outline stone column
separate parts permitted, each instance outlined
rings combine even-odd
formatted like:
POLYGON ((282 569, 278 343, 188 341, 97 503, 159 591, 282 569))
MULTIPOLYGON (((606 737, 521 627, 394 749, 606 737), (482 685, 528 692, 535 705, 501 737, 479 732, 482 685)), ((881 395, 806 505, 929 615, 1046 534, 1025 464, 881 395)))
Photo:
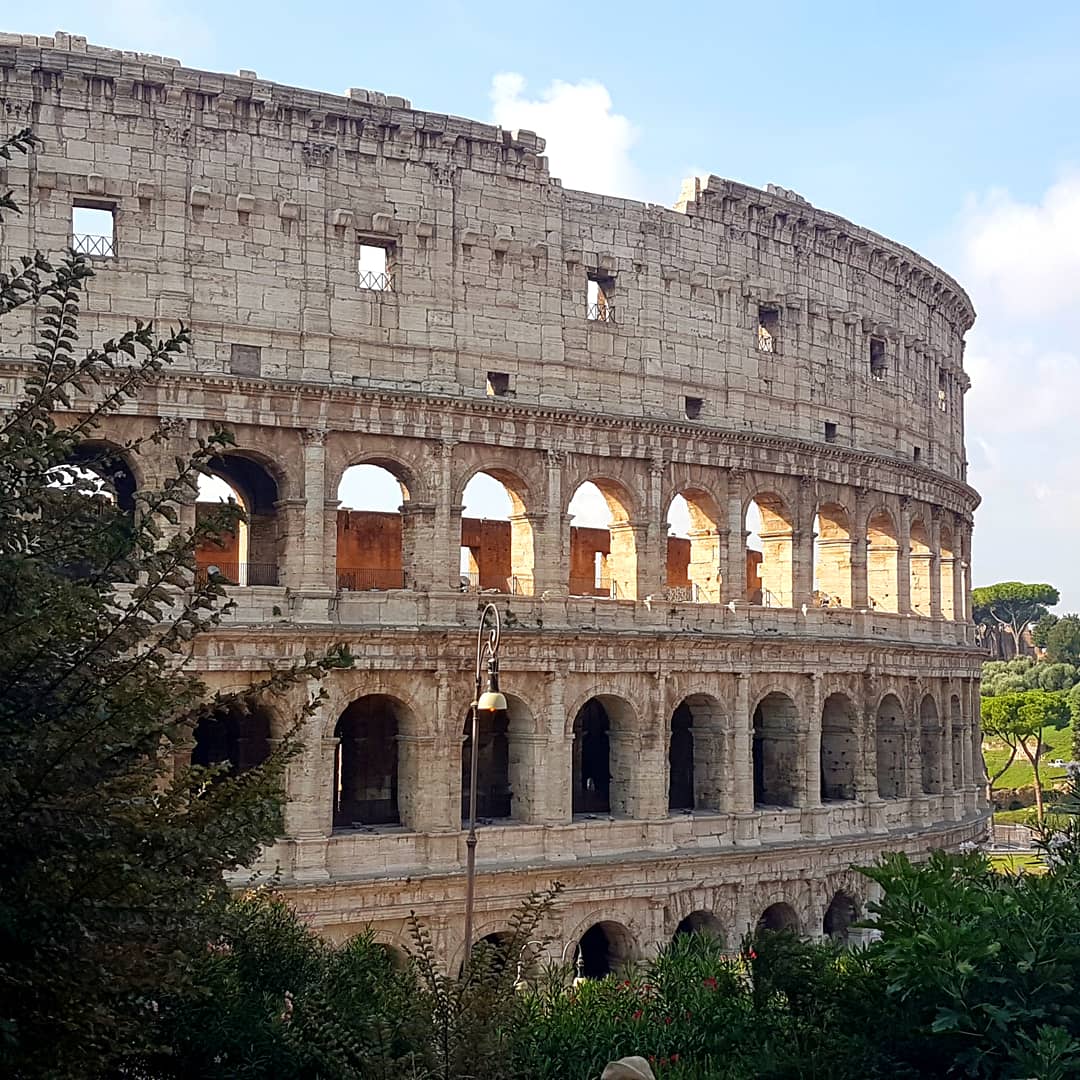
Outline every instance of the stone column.
POLYGON ((898 523, 897 582, 897 610, 902 615, 911 613, 911 556, 910 533, 911 515, 910 508, 911 500, 906 496, 900 499, 901 510, 898 523))
POLYGON ((936 620, 942 619, 941 572, 941 529, 940 508, 935 506, 931 511, 930 545, 931 551, 929 563, 930 609, 931 617, 936 620))
MULTIPOLYGON (((541 595, 543 588, 538 584, 537 569, 542 551, 541 541, 549 515, 542 513, 524 513, 510 516, 511 536, 511 592, 517 595, 541 595)), ((538 582, 543 582, 542 575, 538 582)))
POLYGON ((730 470, 727 475, 728 488, 727 511, 727 555, 723 573, 724 583, 723 594, 726 601, 745 605, 746 597, 746 541, 748 536, 742 507, 741 490, 742 473, 737 470, 730 470))
POLYGON ((547 500, 547 509, 541 525, 534 534, 534 587, 536 596, 567 596, 570 568, 570 516, 564 512, 562 501, 562 470, 566 463, 567 455, 559 450, 548 450, 546 454, 547 500))
POLYGON ((437 509, 435 502, 419 503, 409 499, 403 503, 401 509, 403 582, 405 588, 418 591, 426 591, 443 586, 443 580, 438 567, 436 535, 437 509))
POLYGON ((302 540, 303 560, 299 581, 290 583, 304 592, 329 592, 335 588, 335 560, 327 563, 328 533, 329 523, 333 524, 331 552, 336 549, 336 499, 332 516, 327 512, 326 467, 325 442, 327 431, 321 428, 311 428, 302 432, 304 471, 304 520, 302 540))
POLYGON ((542 767, 535 780, 541 792, 544 821, 554 824, 569 823, 572 819, 572 735, 567 734, 568 726, 565 702, 565 681, 561 672, 550 672, 547 676, 547 746, 542 767))
POLYGON ((338 739, 326 734, 334 728, 324 703, 306 719, 299 735, 300 752, 287 764, 285 778, 286 802, 283 814, 284 833, 293 841, 293 860, 292 875, 296 881, 319 881, 328 879, 329 875, 326 865, 327 843, 333 828, 334 773, 335 755, 338 739))
MULTIPOLYGON (((653 459, 649 465, 648 496, 645 509, 645 520, 638 523, 640 529, 637 596, 642 598, 653 595, 660 596, 667 585, 667 545, 668 527, 665 510, 662 504, 665 465, 662 459, 653 459)), ((614 550, 614 537, 612 544, 614 550)))
POLYGON ((656 572, 650 556, 649 531, 647 522, 613 522, 610 527, 610 552, 608 563, 613 590, 613 598, 623 600, 634 600, 649 594, 648 589, 651 575, 656 572))
POLYGON ((749 705, 749 675, 737 672, 733 718, 732 773, 734 796, 731 807, 734 812, 742 814, 754 813, 752 741, 752 718, 749 705))
POLYGON ((851 538, 851 606, 857 610, 866 610, 869 605, 868 593, 867 540, 866 518, 867 514, 867 492, 863 489, 855 489, 855 509, 850 522, 851 538))
POLYGON ((430 447, 429 452, 433 473, 432 487, 435 493, 435 508, 433 546, 432 575, 433 588, 437 590, 443 589, 458 590, 460 586, 461 504, 455 504, 452 488, 452 465, 454 440, 446 439, 430 447))
POLYGON ((965 621, 965 583, 966 575, 965 570, 966 560, 963 553, 962 525, 958 517, 953 528, 953 620, 960 622, 965 621))
POLYGON ((808 713, 804 725, 804 759, 805 781, 801 795, 800 806, 813 808, 822 806, 821 785, 822 699, 820 674, 809 674, 808 713))
POLYGON ((813 479, 803 475, 799 480, 798 495, 792 539, 793 586, 792 607, 798 609, 804 604, 812 606, 814 568, 814 548, 815 534, 813 526, 816 509, 813 479))

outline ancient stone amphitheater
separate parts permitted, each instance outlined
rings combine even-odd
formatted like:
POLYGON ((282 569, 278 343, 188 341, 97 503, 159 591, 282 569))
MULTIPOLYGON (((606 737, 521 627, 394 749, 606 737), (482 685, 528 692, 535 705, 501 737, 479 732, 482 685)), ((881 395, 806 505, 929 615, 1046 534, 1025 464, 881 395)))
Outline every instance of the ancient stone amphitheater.
MULTIPOLYGON (((389 947, 401 946, 410 909, 426 920, 448 965, 464 957, 462 781, 479 609, 492 600, 502 613, 501 673, 509 708, 481 725, 476 937, 499 936, 523 894, 559 879, 566 887, 550 920, 555 953, 578 946, 588 973, 651 951, 683 929, 709 929, 732 941, 754 923, 842 935, 868 899, 868 883, 850 868, 887 852, 953 848, 985 832, 969 563, 975 493, 965 482, 962 356, 973 307, 956 282, 914 252, 773 187, 764 191, 714 177, 687 184, 675 209, 564 189, 550 174, 539 136, 412 109, 406 100, 354 88, 342 97, 182 67, 174 60, 95 47, 63 33, 51 38, 0 36, 0 87, 8 130, 32 124, 45 147, 5 169, 26 210, 3 226, 4 264, 29 248, 85 250, 97 270, 82 330, 96 341, 149 317, 192 326, 192 352, 100 434, 117 499, 166 474, 174 453, 225 424, 236 445, 213 464, 221 487, 243 501, 250 523, 199 558, 234 580, 235 614, 199 647, 198 666, 214 688, 258 679, 270 666, 344 640, 359 658, 355 669, 336 673, 290 773, 285 835, 264 858, 303 913, 337 940, 370 924, 389 947), (118 449, 165 421, 176 435, 159 459, 118 449), (505 504, 472 496, 478 475, 505 504), (380 477, 393 486, 391 505, 375 505, 380 477)), ((278 704, 255 716, 227 716, 195 738, 195 760, 258 761, 291 718, 278 704)), ((17 393, 31 335, 27 325, 5 328, 3 396, 17 393)))

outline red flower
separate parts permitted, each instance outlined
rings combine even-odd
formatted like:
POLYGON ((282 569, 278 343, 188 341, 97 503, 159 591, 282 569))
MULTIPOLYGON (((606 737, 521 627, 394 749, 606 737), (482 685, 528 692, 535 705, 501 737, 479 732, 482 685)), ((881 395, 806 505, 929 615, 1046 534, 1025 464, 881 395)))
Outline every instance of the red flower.
POLYGON ((673 1022, 671 1017, 669 1016, 668 1016, 664 1018, 664 1024, 669 1025, 673 1022))
POLYGON ((631 1018, 635 1021, 639 1021, 642 1017, 643 1013, 642 1010, 636 1010, 631 1018))
POLYGON ((667 1058, 661 1058, 658 1064, 662 1067, 667 1066, 669 1062, 667 1058))
POLYGON ((670 1058, 670 1062, 673 1064, 678 1062, 679 1058, 679 1053, 673 1053, 670 1058))
POLYGON ((649 1059, 650 1064, 655 1064, 656 1060, 654 1055, 650 1055, 648 1061, 649 1059))
POLYGON ((708 977, 703 980, 703 984, 705 987, 713 990, 717 989, 717 979, 714 977, 708 977))

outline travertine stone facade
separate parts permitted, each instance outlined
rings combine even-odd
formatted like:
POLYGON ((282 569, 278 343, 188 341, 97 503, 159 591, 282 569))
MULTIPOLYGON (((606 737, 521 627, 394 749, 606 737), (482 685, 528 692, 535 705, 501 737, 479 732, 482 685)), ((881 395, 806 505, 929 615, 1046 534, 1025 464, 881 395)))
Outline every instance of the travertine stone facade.
MULTIPOLYGON (((550 929, 569 948, 590 932, 589 967, 649 951, 686 925, 709 925, 731 939, 760 918, 820 934, 866 902, 868 885, 848 868, 890 850, 955 846, 985 830, 969 567, 974 492, 964 483, 962 338, 975 317, 963 289, 919 255, 776 188, 762 191, 714 177, 687 185, 676 210, 565 190, 549 174, 538 136, 411 109, 407 101, 355 89, 342 98, 97 47, 60 33, 54 38, 0 36, 0 91, 9 128, 33 125, 45 148, 5 170, 27 211, 3 226, 3 260, 34 247, 56 252, 72 243, 73 206, 108 211, 113 230, 92 254, 97 270, 82 331, 98 341, 141 319, 182 320, 194 330, 193 352, 101 435, 113 447, 170 419, 179 434, 166 455, 125 462, 136 482, 155 482, 184 443, 228 424, 237 446, 219 465, 251 511, 230 623, 201 644, 200 664, 211 686, 233 686, 307 650, 347 640, 360 662, 328 680, 329 699, 304 731, 304 752, 290 770, 286 836, 266 855, 303 911, 338 939, 371 922, 383 940, 399 945, 409 909, 421 913, 450 965, 462 959, 461 765, 478 610, 489 596, 461 590, 462 495, 480 471, 505 483, 514 504, 495 596, 505 619, 501 678, 511 706, 481 737, 486 824, 479 843, 478 936, 501 932, 520 896, 557 878, 567 885, 550 929), (400 544, 399 580, 340 572, 338 485, 345 468, 363 462, 388 468, 403 485, 400 529, 378 528, 400 544), (582 481, 599 486, 614 515, 605 544, 573 535, 566 506, 582 481), (691 507, 690 541, 668 545, 667 507, 680 493, 691 507), (571 551, 603 558, 605 578, 579 585, 571 551), (746 551, 750 504, 757 506, 759 551, 746 551)), ((233 723, 231 752, 247 761, 288 722, 284 710, 268 710, 257 728, 233 723)), ((3 395, 17 393, 33 328, 5 326, 3 395)))

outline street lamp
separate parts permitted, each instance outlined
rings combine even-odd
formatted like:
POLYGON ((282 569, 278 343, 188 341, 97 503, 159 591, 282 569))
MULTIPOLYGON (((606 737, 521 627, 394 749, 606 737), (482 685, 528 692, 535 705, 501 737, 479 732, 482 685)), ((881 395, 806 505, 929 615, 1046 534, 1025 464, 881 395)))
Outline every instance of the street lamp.
POLYGON ((478 631, 475 670, 475 691, 471 709, 471 745, 469 783, 469 815, 467 841, 465 913, 465 964, 471 956, 475 876, 476 814, 478 767, 479 719, 481 712, 490 715, 507 708, 506 698, 498 689, 498 653, 501 625, 497 607, 489 602, 483 610, 478 631), (482 664, 485 653, 487 657, 487 689, 481 694, 482 664), (490 630, 486 631, 489 615, 493 618, 490 630))

